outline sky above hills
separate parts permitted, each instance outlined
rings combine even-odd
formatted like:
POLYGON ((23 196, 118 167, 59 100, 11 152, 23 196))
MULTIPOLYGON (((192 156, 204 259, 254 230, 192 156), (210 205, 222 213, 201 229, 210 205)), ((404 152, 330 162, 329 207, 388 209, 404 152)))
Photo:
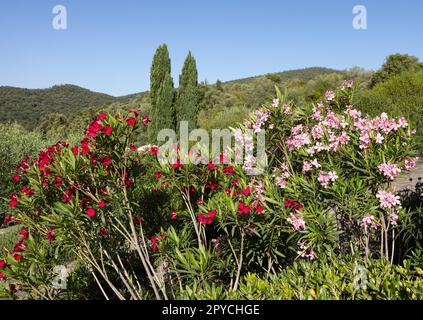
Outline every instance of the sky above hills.
POLYGON ((172 61, 172 74, 176 82, 186 54, 191 50, 197 61, 199 79, 214 82, 219 78, 224 81, 272 72, 314 66, 320 66, 341 69, 358 66, 368 69, 377 69, 389 53, 406 53, 423 58, 423 1, 419 0, 318 0, 298 0, 294 1, 270 0, 157 0, 153 1, 132 0, 0 0, 0 85, 34 88, 43 88, 58 84, 69 83, 117 96, 148 90, 149 84, 149 71, 152 57, 157 46, 162 43, 167 43, 172 61), (364 5, 367 10, 367 30, 357 30, 353 28, 353 8, 357 5, 364 5), (57 5, 63 5, 67 12, 67 30, 54 30, 52 23, 56 15, 52 9, 57 5))

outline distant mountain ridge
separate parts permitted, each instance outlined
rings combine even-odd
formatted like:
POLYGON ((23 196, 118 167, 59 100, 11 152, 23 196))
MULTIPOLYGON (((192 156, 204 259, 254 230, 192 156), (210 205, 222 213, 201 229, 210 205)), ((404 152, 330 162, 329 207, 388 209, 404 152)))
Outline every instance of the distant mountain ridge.
MULTIPOLYGON (((66 116, 83 111, 92 107, 110 105, 116 103, 123 104, 136 103, 144 99, 148 95, 148 91, 117 97, 102 93, 92 91, 75 85, 66 84, 64 85, 58 85, 45 89, 29 89, 6 86, 0 86, 0 123, 17 122, 31 130, 37 127, 49 114, 59 113, 66 116)), ((261 78, 272 78, 276 83, 296 79, 307 81, 323 74, 341 72, 336 70, 327 68, 312 67, 308 68, 267 74, 235 80, 226 81, 222 84, 229 87, 234 84, 247 84, 254 81, 260 81, 261 78)))

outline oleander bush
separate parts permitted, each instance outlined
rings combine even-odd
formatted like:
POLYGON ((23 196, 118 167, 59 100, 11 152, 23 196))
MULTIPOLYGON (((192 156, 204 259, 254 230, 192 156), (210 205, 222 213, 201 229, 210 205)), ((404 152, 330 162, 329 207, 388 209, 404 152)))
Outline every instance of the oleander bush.
MULTIPOLYGON (((414 131, 403 117, 391 118, 385 113, 373 118, 363 114, 351 105, 355 83, 346 80, 336 91, 327 91, 324 100, 307 107, 297 108, 277 90, 277 98, 251 114, 242 125, 233 129, 235 148, 222 150, 213 160, 206 157, 203 148, 186 149, 177 143, 166 149, 148 145, 139 148, 134 145, 136 134, 151 121, 136 110, 117 114, 99 113, 84 132, 85 138, 74 146, 61 141, 41 151, 35 160, 23 159, 19 165, 17 190, 4 200, 11 209, 7 221, 21 224, 20 237, 14 247, 4 248, 4 258, 0 262, 0 283, 2 294, 11 298, 74 299, 153 299, 196 298, 371 299, 415 299, 421 297, 421 269, 403 260, 397 253, 412 212, 401 205, 401 198, 392 192, 391 183, 401 172, 414 166, 414 131), (369 273, 368 291, 357 291, 351 271, 358 262, 369 273), (243 163, 232 161, 246 151, 259 151, 258 134, 265 132, 265 157, 258 157, 259 153, 246 153, 243 163), (261 168, 261 175, 251 175, 261 168)), ((410 251, 419 257, 417 248, 410 251)))

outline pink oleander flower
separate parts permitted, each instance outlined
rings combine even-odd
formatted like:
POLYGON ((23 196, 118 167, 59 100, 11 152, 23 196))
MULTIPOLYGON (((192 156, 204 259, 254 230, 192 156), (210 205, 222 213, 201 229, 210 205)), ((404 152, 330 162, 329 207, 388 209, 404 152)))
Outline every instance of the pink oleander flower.
POLYGON ((390 223, 395 226, 396 224, 397 226, 398 214, 397 216, 396 212, 392 212, 389 216, 390 223))
POLYGON ((369 227, 370 226, 374 229, 376 230, 378 228, 378 224, 375 220, 374 216, 370 214, 368 214, 362 218, 362 223, 365 228, 369 227))
POLYGON ((314 168, 320 168, 321 166, 318 162, 318 161, 319 160, 315 159, 311 161, 305 161, 303 164, 303 173, 311 171, 314 168))
POLYGON ((354 84, 354 80, 347 80, 343 81, 343 82, 341 86, 341 90, 345 90, 345 88, 352 88, 354 84))
POLYGON ((379 190, 376 196, 379 200, 380 206, 381 208, 385 208, 389 209, 396 206, 401 206, 400 197, 393 194, 389 192, 387 192, 383 190, 379 190))
POLYGON ((311 171, 313 168, 313 167, 310 162, 306 161, 303 164, 303 169, 302 169, 304 173, 311 171))
POLYGON ((328 173, 328 175, 331 181, 333 182, 337 180, 338 178, 338 177, 335 171, 332 171, 328 173))
POLYGON ((291 224, 294 231, 297 231, 301 229, 305 229, 305 222, 303 217, 299 214, 292 214, 291 212, 290 217, 287 218, 287 221, 291 224))
POLYGON ((323 102, 320 102, 316 105, 318 106, 314 106, 312 112, 312 118, 317 121, 321 121, 323 119, 321 113, 321 112, 324 107, 323 102))
POLYGON ((283 113, 287 115, 291 115, 292 113, 291 107, 287 104, 284 104, 283 107, 283 113))
POLYGON ((371 140, 369 134, 366 132, 361 134, 359 140, 360 145, 359 146, 360 149, 367 149, 369 147, 371 140))
POLYGON ((370 226, 374 220, 374 216, 370 214, 368 214, 362 218, 362 222, 364 226, 370 226))
POLYGON ((333 101, 335 98, 335 94, 334 92, 329 90, 330 91, 326 91, 325 93, 325 97, 327 101, 333 101))
POLYGON ((288 149, 291 151, 295 149, 297 149, 305 145, 307 145, 311 143, 310 137, 308 133, 306 128, 302 125, 294 126, 291 130, 291 134, 288 138, 287 141, 288 149))
POLYGON ((256 122, 253 124, 252 123, 252 128, 253 128, 255 133, 257 133, 261 131, 262 130, 262 126, 266 123, 268 119, 270 114, 266 111, 262 110, 258 110, 254 112, 254 114, 256 118, 256 122))
POLYGON ((317 257, 316 256, 314 252, 311 248, 307 248, 307 243, 304 241, 300 242, 297 243, 297 244, 300 250, 301 251, 297 251, 297 253, 300 257, 307 258, 311 260, 313 260, 317 257))
POLYGON ((354 120, 356 120, 360 118, 362 114, 359 110, 355 109, 351 106, 348 106, 344 113, 348 115, 354 120))
POLYGON ((313 126, 311 130, 311 134, 314 140, 316 140, 321 139, 324 135, 324 128, 320 123, 317 125, 313 126))
POLYGON ((340 144, 345 145, 346 145, 350 142, 350 138, 346 132, 344 130, 337 138, 337 140, 340 144))
POLYGON ((286 185, 285 179, 284 178, 279 176, 280 177, 276 177, 275 181, 276 185, 277 186, 282 189, 284 189, 286 185))
POLYGON ((322 122, 325 126, 333 128, 339 128, 340 124, 340 121, 337 115, 337 114, 332 111, 329 111, 324 121, 322 122))
POLYGON ((318 161, 319 160, 315 159, 311 161, 311 165, 312 164, 314 168, 320 168, 321 166, 318 162, 318 161))
POLYGON ((416 159, 408 158, 407 158, 405 159, 404 168, 407 170, 413 169, 416 165, 416 163, 417 157, 416 159))
POLYGON ((332 171, 327 173, 325 172, 320 172, 319 175, 318 180, 321 185, 326 188, 328 187, 330 182, 333 182, 338 179, 338 177, 335 171, 332 171))
POLYGON ((273 99, 272 105, 275 109, 276 108, 279 106, 279 99, 275 98, 276 99, 273 99))
POLYGON ((379 164, 378 168, 384 175, 392 180, 400 173, 401 173, 401 169, 398 168, 396 164, 388 163, 384 163, 380 165, 379 164))
POLYGON ((384 137, 379 133, 377 133, 375 137, 375 140, 377 144, 382 144, 384 140, 384 137))
POLYGON ((399 128, 406 128, 408 127, 408 123, 406 119, 404 117, 400 117, 396 119, 396 123, 399 128))

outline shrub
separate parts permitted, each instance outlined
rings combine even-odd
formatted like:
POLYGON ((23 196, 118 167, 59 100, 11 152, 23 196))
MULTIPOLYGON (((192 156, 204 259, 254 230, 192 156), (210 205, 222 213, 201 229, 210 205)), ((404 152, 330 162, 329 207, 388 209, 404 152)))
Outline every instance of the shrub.
MULTIPOLYGON (((396 239, 408 214, 400 205, 400 199, 390 191, 390 183, 400 172, 413 166, 413 131, 404 118, 389 118, 385 113, 373 118, 363 115, 351 106, 354 87, 352 82, 345 82, 339 90, 325 92, 325 100, 305 109, 296 108, 278 92, 278 98, 253 113, 234 133, 237 144, 233 152, 225 150, 212 161, 205 157, 202 149, 193 147, 190 152, 177 144, 167 150, 166 158, 156 158, 159 150, 156 146, 147 146, 137 149, 131 142, 139 128, 149 124, 149 119, 134 110, 129 113, 115 115, 102 113, 93 120, 84 133, 86 137, 76 145, 59 142, 41 152, 34 162, 22 161, 19 181, 21 192, 12 193, 7 200, 16 219, 24 225, 19 242, 4 256, 1 283, 8 294, 44 298, 76 296, 80 283, 64 290, 52 285, 54 266, 76 263, 80 272, 97 284, 98 289, 89 294, 95 297, 126 299, 167 299, 183 297, 189 289, 216 298, 224 296, 226 291, 212 289, 226 287, 234 295, 245 290, 241 280, 251 272, 260 278, 270 275, 283 277, 295 261, 309 260, 324 264, 325 256, 356 256, 366 263, 380 257, 392 264, 395 260, 396 239), (242 149, 255 150, 254 138, 248 133, 266 131, 266 146, 267 162, 248 154, 242 165, 228 161, 242 149), (266 169, 261 176, 250 176, 255 165, 266 169)), ((339 293, 328 289, 316 292, 316 296, 344 298, 345 275, 336 270, 333 281, 340 281, 339 293)), ((300 282, 289 287, 282 285, 283 295, 298 299, 307 296, 311 291, 299 291, 300 282)), ((314 263, 299 262, 301 269, 314 268, 314 263)), ((315 276, 321 279, 331 274, 331 265, 326 273, 315 276)), ((397 293, 383 293, 393 297, 397 293)), ((349 269, 340 264, 347 274, 349 269)))
POLYGON ((423 127, 422 107, 423 103, 423 97, 421 93, 423 89, 423 72, 405 72, 395 76, 384 82, 377 85, 372 89, 360 91, 354 98, 354 102, 358 109, 368 114, 375 115, 385 112, 392 116, 407 115, 409 121, 417 130, 417 136, 419 145, 417 149, 421 152, 423 145, 423 134, 420 128, 423 127))

